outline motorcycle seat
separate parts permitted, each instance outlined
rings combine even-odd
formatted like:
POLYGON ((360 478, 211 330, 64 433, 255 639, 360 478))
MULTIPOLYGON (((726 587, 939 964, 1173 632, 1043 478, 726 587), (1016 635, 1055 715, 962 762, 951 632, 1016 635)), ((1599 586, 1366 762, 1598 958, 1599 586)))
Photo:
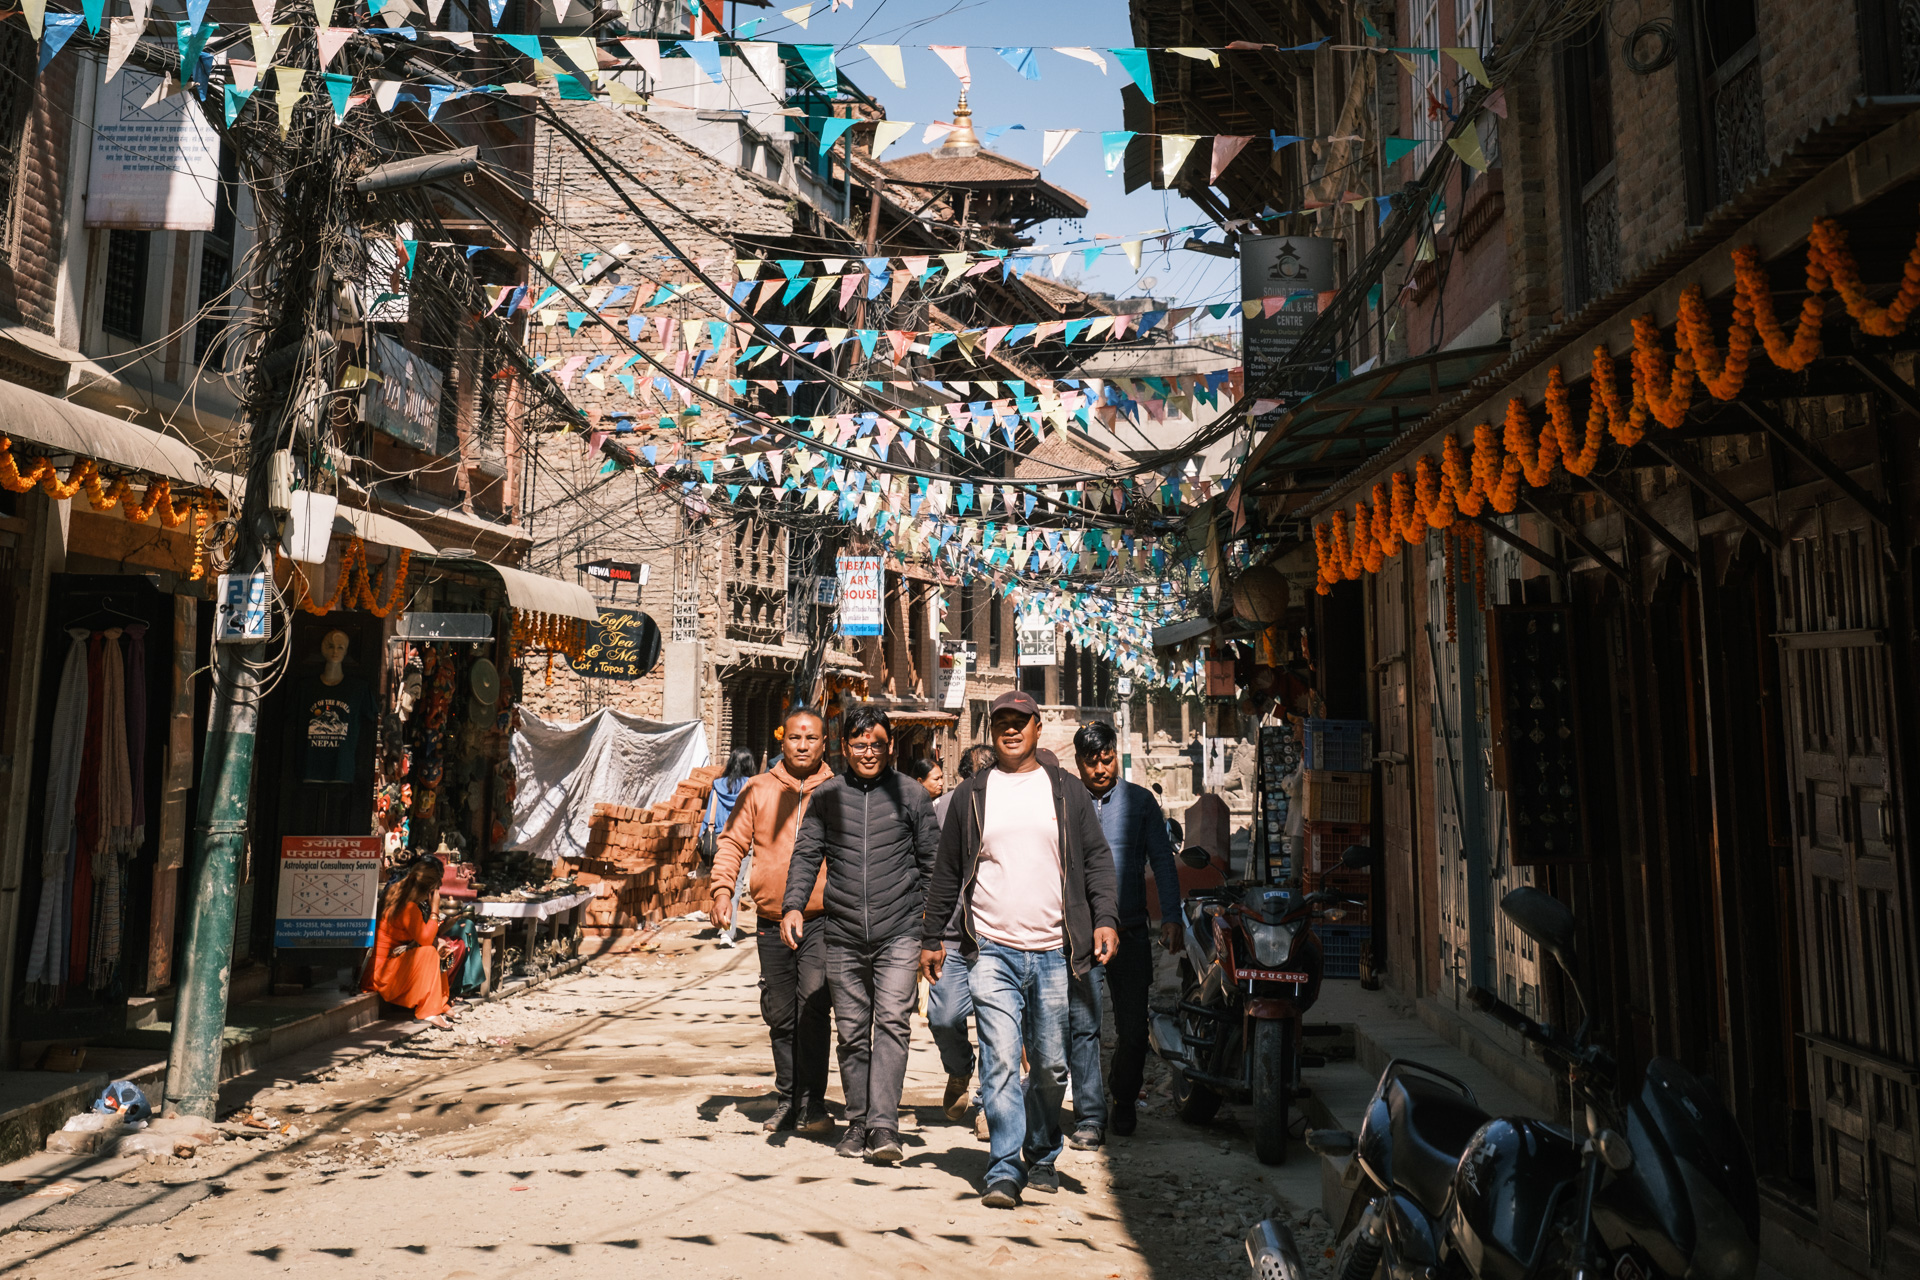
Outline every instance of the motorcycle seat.
POLYGON ((1476 1131, 1489 1120, 1489 1116, 1449 1086, 1421 1075, 1396 1075, 1386 1090, 1392 1154, 1392 1179, 1399 1189, 1414 1199, 1434 1219, 1445 1210, 1459 1158, 1476 1131))

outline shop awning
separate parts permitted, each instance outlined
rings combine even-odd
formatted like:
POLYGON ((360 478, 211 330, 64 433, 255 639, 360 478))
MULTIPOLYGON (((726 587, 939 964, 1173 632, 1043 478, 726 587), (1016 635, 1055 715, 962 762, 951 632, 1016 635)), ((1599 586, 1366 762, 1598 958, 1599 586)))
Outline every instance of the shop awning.
POLYGON ((74 455, 196 487, 209 484, 213 473, 199 453, 183 441, 13 382, 0 381, 0 429, 19 444, 52 455, 74 455))
POLYGON ((503 583, 509 605, 523 612, 547 613, 594 622, 599 616, 596 604, 590 592, 584 587, 520 569, 496 564, 470 557, 437 553, 434 558, 441 564, 482 575, 493 574, 503 583))
POLYGON ((957 724, 957 713, 947 711, 894 709, 884 708, 890 721, 896 724, 925 724, 944 725, 957 724))
POLYGON ((440 550, 405 522, 373 512, 354 508, 341 507, 336 510, 334 532, 354 535, 368 542, 427 555, 437 554, 440 550))
POLYGON ((1503 344, 1434 352, 1359 374, 1309 397, 1287 413, 1253 451, 1240 482, 1242 492, 1254 493, 1287 473, 1328 468, 1335 474, 1345 473, 1404 434, 1480 376, 1499 366, 1509 353, 1508 345, 1503 344))

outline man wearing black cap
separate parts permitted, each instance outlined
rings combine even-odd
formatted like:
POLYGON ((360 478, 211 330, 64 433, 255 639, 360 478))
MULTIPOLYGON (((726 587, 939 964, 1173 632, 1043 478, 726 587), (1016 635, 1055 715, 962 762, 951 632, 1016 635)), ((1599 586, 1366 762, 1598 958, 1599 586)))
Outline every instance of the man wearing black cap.
POLYGON ((980 1046, 980 1082, 992 1156, 983 1203, 996 1208, 1016 1207, 1023 1189, 1057 1190, 1054 1164, 1062 1145, 1057 1119, 1068 1078, 1066 1055, 1069 974, 1084 980, 1094 965, 1110 960, 1118 945, 1117 895, 1113 860, 1086 789, 1078 778, 1037 758, 1040 710, 1030 694, 1014 691, 993 700, 989 727, 997 763, 961 784, 949 809, 923 917, 921 971, 936 983, 946 960, 944 937, 958 908, 963 962, 968 963, 980 1046), (1019 1079, 1023 1046, 1031 1069, 1025 1091, 1019 1079))

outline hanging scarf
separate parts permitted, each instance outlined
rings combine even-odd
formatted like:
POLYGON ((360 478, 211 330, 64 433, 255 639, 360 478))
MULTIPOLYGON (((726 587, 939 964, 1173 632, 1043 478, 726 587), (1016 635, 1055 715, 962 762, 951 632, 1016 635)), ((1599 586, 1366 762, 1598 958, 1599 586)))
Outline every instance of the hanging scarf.
POLYGON ((125 714, 132 813, 131 852, 137 852, 145 844, 146 814, 147 717, 148 709, 146 658, 144 638, 149 626, 143 623, 133 623, 126 628, 125 714))
POLYGON ((88 684, 90 692, 81 769, 82 785, 77 803, 75 857, 65 886, 70 924, 66 950, 65 977, 84 976, 89 968, 95 857, 105 838, 104 817, 99 798, 99 779, 104 763, 103 739, 105 711, 104 635, 97 633, 90 638, 88 656, 88 684))
POLYGON ((51 727, 52 735, 47 784, 47 805, 41 859, 41 895, 26 976, 27 983, 57 984, 64 979, 65 934, 62 908, 69 861, 74 853, 75 807, 88 712, 87 661, 88 631, 81 629, 68 631, 71 641, 58 690, 51 727))
POLYGON ((126 668, 121 643, 121 628, 106 630, 102 650, 102 682, 104 697, 102 712, 101 765, 98 775, 98 794, 105 838, 94 849, 94 871, 97 876, 105 875, 119 857, 132 852, 133 805, 128 755, 129 743, 126 719, 126 668))

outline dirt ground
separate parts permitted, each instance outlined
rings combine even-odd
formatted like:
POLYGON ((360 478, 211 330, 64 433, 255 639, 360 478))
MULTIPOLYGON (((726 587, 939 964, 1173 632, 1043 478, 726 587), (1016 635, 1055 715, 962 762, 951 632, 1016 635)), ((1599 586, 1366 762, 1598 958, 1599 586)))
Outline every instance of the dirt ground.
POLYGON ((292 1135, 226 1138, 190 1161, 143 1165, 126 1178, 212 1182, 216 1192, 164 1225, 108 1228, 68 1236, 17 1230, 0 1237, 0 1274, 23 1277, 110 1277, 163 1268, 210 1280, 288 1273, 314 1278, 410 1276, 410 1280, 645 1273, 699 1278, 964 1276, 1003 1266, 1033 1277, 1214 1277, 1245 1274, 1244 1229, 1275 1208, 1292 1217, 1309 1268, 1324 1275, 1328 1234, 1318 1213, 1318 1163, 1296 1145, 1287 1167, 1260 1167, 1229 1108, 1210 1126, 1194 1130, 1168 1114, 1164 1068, 1153 1061, 1139 1133, 1094 1153, 1066 1152, 1058 1194, 1031 1194, 1022 1209, 994 1212, 977 1203, 987 1147, 938 1108, 944 1077, 924 1023, 916 1016, 906 1095, 906 1160, 891 1169, 834 1157, 829 1140, 761 1133, 758 1122, 772 1109, 770 1056, 758 1012, 754 947, 723 950, 695 924, 671 925, 657 953, 604 960, 551 988, 472 1010, 454 1032, 426 1032, 317 1079, 279 1081, 252 1101, 292 1135))

